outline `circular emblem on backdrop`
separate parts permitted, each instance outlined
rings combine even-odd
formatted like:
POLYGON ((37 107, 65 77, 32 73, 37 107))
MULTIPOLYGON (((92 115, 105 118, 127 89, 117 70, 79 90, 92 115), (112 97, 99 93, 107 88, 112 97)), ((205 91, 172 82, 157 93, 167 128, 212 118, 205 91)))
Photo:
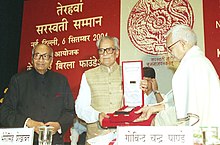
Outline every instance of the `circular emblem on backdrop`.
POLYGON ((133 8, 129 16, 128 21, 127 27, 128 35, 131 41, 135 47, 145 53, 155 55, 167 53, 165 45, 165 35, 171 27, 177 24, 185 24, 193 28, 194 18, 193 11, 191 6, 187 0, 139 0, 133 8))

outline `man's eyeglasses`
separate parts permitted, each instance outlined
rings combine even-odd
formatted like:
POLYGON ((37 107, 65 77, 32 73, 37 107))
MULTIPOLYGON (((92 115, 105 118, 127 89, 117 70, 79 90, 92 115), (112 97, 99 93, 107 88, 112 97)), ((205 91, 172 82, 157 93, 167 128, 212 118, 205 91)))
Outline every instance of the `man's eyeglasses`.
POLYGON ((34 59, 39 60, 40 60, 41 56, 43 60, 49 60, 52 56, 45 53, 45 54, 34 53, 33 56, 34 59))
POLYGON ((112 47, 108 48, 104 48, 106 49, 102 48, 99 48, 98 51, 99 54, 104 54, 106 52, 108 54, 112 54, 115 49, 116 48, 110 48, 112 47))
POLYGON ((179 40, 175 42, 169 46, 167 48, 168 51, 172 52, 172 49, 171 48, 179 42, 182 40, 179 40))

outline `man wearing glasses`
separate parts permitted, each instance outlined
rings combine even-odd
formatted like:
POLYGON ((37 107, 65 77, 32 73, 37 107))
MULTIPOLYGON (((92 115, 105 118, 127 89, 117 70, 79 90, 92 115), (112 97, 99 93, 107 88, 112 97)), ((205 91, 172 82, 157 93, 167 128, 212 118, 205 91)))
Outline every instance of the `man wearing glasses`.
POLYGON ((51 67, 53 60, 53 52, 52 48, 44 44, 38 44, 33 48, 32 53, 32 59, 33 69, 28 71, 17 74, 12 77, 9 85, 9 89, 5 95, 4 101, 0 109, 0 121, 3 127, 14 127, 12 128, 21 127, 25 127, 34 128, 35 134, 34 145, 38 145, 38 135, 40 126, 53 126, 53 145, 63 145, 63 135, 72 124, 74 116, 74 105, 72 93, 69 86, 67 79, 62 75, 48 69, 51 67))
MULTIPOLYGON (((143 119, 147 119, 149 115, 156 112, 161 111, 155 118, 160 125, 176 125, 175 119, 181 120, 185 120, 192 116, 197 117, 198 121, 196 125, 206 127, 216 126, 220 126, 218 106, 220 101, 220 90, 219 77, 211 62, 205 57, 204 53, 197 45, 197 39, 196 35, 193 30, 189 27, 184 25, 175 25, 168 33, 166 39, 166 43, 168 51, 172 55, 181 62, 177 69, 172 79, 172 86, 173 94, 175 105, 175 110, 172 109, 176 115, 170 115, 172 113, 164 113, 167 109, 164 104, 154 107, 144 107, 136 113, 142 113, 141 117, 136 121, 140 121, 143 119), (167 120, 171 120, 175 122, 170 123, 166 123, 167 116, 171 116, 167 120), (162 119, 162 113, 166 114, 168 115, 162 119), (161 120, 166 121, 161 124, 161 120), (176 119, 172 118, 175 116, 176 119)), ((193 123, 190 119, 189 124, 196 123, 194 119, 193 123)))
POLYGON ((114 37, 105 36, 96 42, 100 59, 100 66, 86 71, 84 74, 83 72, 80 88, 75 107, 78 117, 85 121, 87 124, 87 139, 88 139, 110 132, 106 129, 101 129, 100 125, 104 117, 108 117, 105 113, 113 112, 117 110, 122 107, 122 100, 123 96, 122 89, 122 82, 121 69, 119 65, 117 64, 116 60, 119 56, 119 49, 118 38, 114 37))

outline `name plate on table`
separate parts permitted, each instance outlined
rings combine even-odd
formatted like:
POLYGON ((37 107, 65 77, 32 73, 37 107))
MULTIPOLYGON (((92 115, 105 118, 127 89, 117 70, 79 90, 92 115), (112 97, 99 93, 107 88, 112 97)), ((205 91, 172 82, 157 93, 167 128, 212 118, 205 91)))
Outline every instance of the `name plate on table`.
POLYGON ((143 92, 140 88, 140 82, 142 79, 142 72, 143 66, 142 61, 126 61, 122 62, 123 85, 124 95, 125 96, 124 103, 125 106, 142 106, 143 104, 143 92))
POLYGON ((193 131, 192 127, 188 126, 182 126, 178 127, 174 126, 130 126, 125 126, 123 127, 117 127, 117 141, 118 145, 147 145, 145 144, 152 145, 193 145, 193 131))
POLYGON ((0 145, 33 145, 34 129, 32 128, 1 128, 0 131, 0 145))

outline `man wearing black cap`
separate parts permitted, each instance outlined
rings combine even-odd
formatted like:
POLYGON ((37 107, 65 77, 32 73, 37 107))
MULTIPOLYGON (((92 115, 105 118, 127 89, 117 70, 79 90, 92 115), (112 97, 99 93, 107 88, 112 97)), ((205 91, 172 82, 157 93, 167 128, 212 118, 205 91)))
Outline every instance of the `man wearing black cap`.
POLYGON ((149 67, 144 67, 143 69, 144 77, 142 81, 141 82, 140 86, 141 88, 144 92, 144 103, 145 105, 158 103, 164 100, 163 99, 163 98, 158 90, 158 85, 156 80, 155 77, 156 76, 155 71, 153 68, 149 67))

